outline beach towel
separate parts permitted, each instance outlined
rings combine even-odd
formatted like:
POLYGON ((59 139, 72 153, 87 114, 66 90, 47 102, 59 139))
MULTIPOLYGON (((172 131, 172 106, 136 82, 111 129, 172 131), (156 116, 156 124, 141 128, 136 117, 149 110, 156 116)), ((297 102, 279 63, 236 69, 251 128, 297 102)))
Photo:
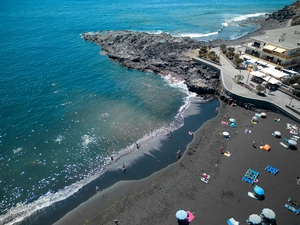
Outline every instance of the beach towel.
POLYGON ((288 149, 290 147, 288 146, 282 142, 280 142, 280 145, 285 148, 288 149))
POLYGON ((221 121, 221 124, 226 125, 230 124, 229 123, 225 121, 221 121))
POLYGON ((271 147, 270 146, 266 144, 267 145, 261 146, 260 145, 260 149, 267 151, 269 151, 271 147))
POLYGON ((192 212, 191 213, 188 209, 187 214, 188 212, 188 221, 191 222, 195 217, 192 212))

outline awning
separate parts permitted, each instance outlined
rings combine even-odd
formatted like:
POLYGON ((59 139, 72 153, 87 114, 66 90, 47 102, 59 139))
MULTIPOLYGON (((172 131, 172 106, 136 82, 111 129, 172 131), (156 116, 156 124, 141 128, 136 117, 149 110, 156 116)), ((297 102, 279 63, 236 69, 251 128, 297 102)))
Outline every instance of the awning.
POLYGON ((255 62, 261 65, 266 66, 268 63, 267 62, 262 60, 257 60, 259 61, 255 62))
POLYGON ((266 76, 268 77, 263 77, 263 79, 269 83, 273 84, 277 84, 281 82, 280 81, 270 76, 266 76))
POLYGON ((284 78, 285 77, 289 75, 287 74, 282 72, 276 69, 272 68, 265 68, 261 69, 261 71, 267 74, 267 73, 274 77, 278 79, 284 78))
POLYGON ((287 50, 279 47, 277 47, 277 48, 273 50, 273 51, 277 52, 282 53, 286 51, 287 50))
POLYGON ((254 72, 250 72, 250 75, 258 77, 265 77, 266 75, 266 74, 259 71, 252 71, 254 72))
POLYGON ((252 57, 247 55, 243 55, 244 58, 248 60, 252 58, 252 57))
POLYGON ((265 49, 273 51, 276 47, 276 46, 268 44, 262 48, 265 49))

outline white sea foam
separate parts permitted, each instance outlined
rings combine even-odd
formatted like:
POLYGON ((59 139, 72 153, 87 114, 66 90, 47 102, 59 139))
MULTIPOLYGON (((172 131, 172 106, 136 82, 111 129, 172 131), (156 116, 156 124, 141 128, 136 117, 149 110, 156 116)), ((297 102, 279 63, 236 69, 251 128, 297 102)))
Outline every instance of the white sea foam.
POLYGON ((218 32, 212 32, 208 33, 183 33, 176 36, 182 37, 186 37, 197 38, 206 37, 213 36, 218 34, 218 32))
POLYGON ((26 218, 28 217, 38 210, 42 209, 62 200, 66 199, 75 193, 81 188, 89 183, 93 180, 97 178, 101 174, 105 172, 104 168, 103 170, 96 174, 92 175, 85 179, 79 181, 55 193, 49 192, 42 196, 37 200, 31 203, 27 204, 18 204, 13 208, 8 211, 5 215, 0 215, 0 224, 11 225, 15 224, 22 221, 26 218))
POLYGON ((233 18, 227 21, 230 23, 231 22, 236 22, 246 20, 249 18, 251 18, 263 16, 267 13, 265 12, 263 13, 256 13, 252 14, 240 15, 233 18))

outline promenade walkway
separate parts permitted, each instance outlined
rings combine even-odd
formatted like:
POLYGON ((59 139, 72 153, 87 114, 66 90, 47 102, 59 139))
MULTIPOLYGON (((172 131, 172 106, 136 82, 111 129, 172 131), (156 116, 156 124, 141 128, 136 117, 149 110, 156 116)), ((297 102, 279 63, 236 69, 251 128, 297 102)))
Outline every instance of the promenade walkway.
POLYGON ((278 90, 271 92, 267 90, 265 96, 261 96, 243 86, 236 83, 233 79, 235 76, 241 73, 244 77, 242 82, 250 86, 254 84, 249 80, 251 80, 251 76, 248 71, 244 70, 239 70, 235 69, 231 63, 221 54, 219 48, 214 48, 211 50, 216 52, 216 54, 220 55, 220 60, 221 66, 215 64, 199 58, 193 57, 193 61, 198 61, 202 63, 207 64, 216 68, 220 70, 220 73, 222 85, 225 92, 226 93, 232 96, 237 96, 245 100, 251 100, 248 102, 261 102, 260 106, 264 104, 271 105, 281 111, 288 115, 292 118, 299 122, 300 122, 300 115, 294 111, 290 109, 290 107, 295 110, 300 112, 300 101, 278 90))

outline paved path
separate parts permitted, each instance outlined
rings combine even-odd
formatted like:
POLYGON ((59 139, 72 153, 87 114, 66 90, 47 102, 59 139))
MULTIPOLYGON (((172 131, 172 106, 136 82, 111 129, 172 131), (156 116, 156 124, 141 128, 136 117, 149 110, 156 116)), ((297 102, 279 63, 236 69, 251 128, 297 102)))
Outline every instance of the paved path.
MULTIPOLYGON (((300 111, 300 101, 289 96, 278 90, 270 92, 269 93, 268 89, 265 96, 260 96, 246 88, 240 85, 233 81, 233 79, 236 75, 240 74, 240 70, 235 69, 229 62, 220 52, 220 48, 214 48, 211 50, 216 52, 216 54, 220 55, 220 60, 221 66, 203 60, 199 58, 193 58, 199 60, 205 63, 215 67, 221 70, 221 79, 223 87, 232 93, 243 97, 260 100, 267 101, 280 108, 286 112, 299 121, 300 121, 300 115, 295 112, 287 107, 286 104, 300 111)), ((247 84, 256 84, 250 81, 251 76, 247 70, 241 70, 241 74, 245 77, 244 78, 243 82, 247 84)))

